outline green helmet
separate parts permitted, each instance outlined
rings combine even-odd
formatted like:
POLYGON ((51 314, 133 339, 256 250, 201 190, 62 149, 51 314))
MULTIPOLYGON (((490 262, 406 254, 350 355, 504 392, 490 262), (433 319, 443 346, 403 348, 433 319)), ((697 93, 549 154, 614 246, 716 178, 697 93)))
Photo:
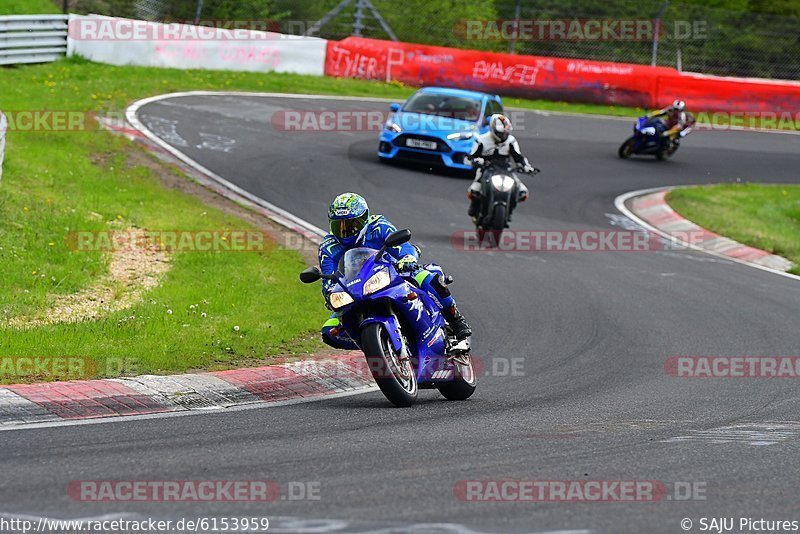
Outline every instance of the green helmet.
POLYGON ((328 215, 331 234, 336 237, 339 241, 346 245, 352 245, 355 241, 359 233, 365 226, 369 217, 369 209, 366 200, 360 195, 353 193, 344 193, 337 196, 330 205, 328 215))

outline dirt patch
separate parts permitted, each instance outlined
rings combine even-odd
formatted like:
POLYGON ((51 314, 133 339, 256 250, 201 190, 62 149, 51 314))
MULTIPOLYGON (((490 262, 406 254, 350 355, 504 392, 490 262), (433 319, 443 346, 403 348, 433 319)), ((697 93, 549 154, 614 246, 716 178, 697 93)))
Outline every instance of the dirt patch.
POLYGON ((22 329, 52 324, 77 322, 85 320, 95 320, 101 317, 126 308, 140 301, 145 292, 157 286, 162 276, 170 267, 170 255, 154 246, 136 246, 135 243, 144 243, 146 235, 144 230, 132 228, 121 232, 125 234, 125 241, 133 245, 115 250, 111 253, 108 273, 92 285, 74 294, 59 296, 52 306, 39 315, 31 317, 15 317, 1 324, 0 326, 22 329))

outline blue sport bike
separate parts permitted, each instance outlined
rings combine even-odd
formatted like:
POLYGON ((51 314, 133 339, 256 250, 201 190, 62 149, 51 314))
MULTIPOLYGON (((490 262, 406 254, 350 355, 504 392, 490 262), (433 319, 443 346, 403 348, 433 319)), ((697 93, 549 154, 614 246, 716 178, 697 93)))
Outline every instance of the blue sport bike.
POLYGON ((465 400, 473 394, 477 380, 470 354, 469 340, 458 341, 451 334, 432 295, 422 290, 413 283, 413 276, 399 273, 395 267, 396 260, 386 251, 411 240, 410 230, 398 230, 388 236, 380 250, 360 247, 347 251, 340 262, 337 272, 330 275, 322 274, 318 267, 308 268, 299 275, 303 283, 312 283, 324 278, 333 282, 326 298, 329 307, 337 313, 344 331, 364 352, 371 374, 386 398, 396 406, 407 407, 416 402, 419 388, 436 389, 448 400, 465 400))
POLYGON ((657 159, 663 160, 674 154, 677 150, 679 146, 679 142, 662 137, 662 133, 667 129, 660 118, 639 117, 633 127, 633 135, 624 142, 620 147, 618 151, 619 158, 626 159, 635 154, 646 155, 655 155, 657 159))

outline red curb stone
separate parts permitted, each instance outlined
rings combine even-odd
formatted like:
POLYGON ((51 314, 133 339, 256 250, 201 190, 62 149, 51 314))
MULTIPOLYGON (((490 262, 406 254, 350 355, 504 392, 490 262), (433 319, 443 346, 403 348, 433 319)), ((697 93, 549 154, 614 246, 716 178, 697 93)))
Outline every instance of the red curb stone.
POLYGON ((697 230, 692 230, 692 235, 700 237, 699 241, 696 241, 691 244, 696 244, 706 242, 721 237, 721 236, 708 230, 697 227, 697 230))
POLYGON ((231 384, 247 391, 259 398, 266 401, 277 401, 300 397, 317 396, 324 394, 327 389, 313 381, 313 377, 299 374, 280 366, 265 366, 263 367, 231 370, 211 373, 213 375, 231 384))
POLYGON ((753 260, 769 255, 769 253, 765 251, 747 246, 741 246, 725 251, 726 255, 738 258, 740 259, 753 260))
MULTIPOLYGON (((53 416, 66 420, 74 420, 172 412, 190 409, 178 402, 170 400, 170 391, 161 391, 155 382, 141 390, 129 385, 125 381, 105 379, 2 386, 3 389, 29 402, 30 406, 16 406, 9 412, 3 412, 1 405, 0 412, 6 419, 18 412, 20 419, 29 423, 38 422, 33 418, 25 418, 35 404, 34 410, 41 410, 40 421, 49 420, 53 416)), ((291 363, 206 373, 227 383, 243 395, 248 391, 247 402, 233 404, 245 404, 253 402, 252 396, 267 402, 323 397, 341 392, 361 389, 372 384, 372 378, 358 372, 366 367, 362 353, 350 352, 332 357, 328 356, 320 359, 298 360, 298 365, 291 363)), ((201 390, 192 394, 202 396, 201 390)))
POLYGON ((5 386, 10 390, 63 419, 86 419, 90 418, 158 413, 171 411, 171 409, 119 383, 106 380, 56 382, 41 384, 19 385, 5 386))
POLYGON ((682 220, 675 212, 670 211, 668 212, 662 212, 649 215, 643 218, 649 222, 656 224, 665 224, 682 220))
POLYGON ((646 209, 654 206, 663 204, 663 198, 658 197, 655 195, 652 196, 648 195, 648 196, 633 200, 635 204, 636 209, 646 209))

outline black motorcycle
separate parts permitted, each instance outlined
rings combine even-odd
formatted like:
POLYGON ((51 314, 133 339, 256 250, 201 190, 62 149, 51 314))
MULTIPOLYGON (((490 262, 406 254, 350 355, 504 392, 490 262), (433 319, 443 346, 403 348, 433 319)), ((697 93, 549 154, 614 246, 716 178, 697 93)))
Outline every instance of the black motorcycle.
MULTIPOLYGON (((499 244, 503 229, 508 228, 509 218, 518 201, 519 193, 515 172, 525 172, 522 166, 514 166, 510 158, 486 159, 481 167, 481 183, 480 206, 478 212, 473 218, 480 242, 490 246, 499 244)), ((527 174, 536 175, 540 169, 535 169, 527 174)))

